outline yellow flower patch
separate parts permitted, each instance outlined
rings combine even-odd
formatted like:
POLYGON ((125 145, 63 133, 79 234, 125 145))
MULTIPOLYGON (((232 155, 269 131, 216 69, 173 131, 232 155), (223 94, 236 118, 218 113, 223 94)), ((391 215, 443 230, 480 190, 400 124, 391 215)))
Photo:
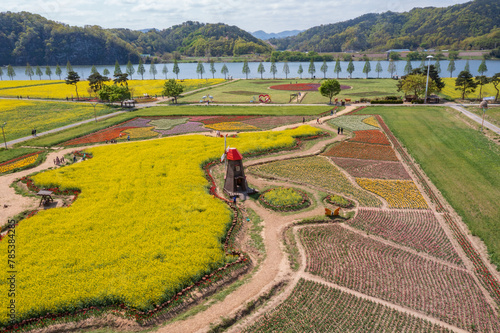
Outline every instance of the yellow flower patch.
POLYGON ((228 131, 249 130, 258 130, 258 128, 252 125, 250 125, 240 122, 220 122, 222 123, 218 123, 207 125, 204 126, 208 128, 221 131, 228 131))
POLYGON ((364 123, 378 128, 380 127, 377 120, 372 116, 367 118, 366 118, 362 120, 364 123))
POLYGON ((153 131, 154 127, 140 127, 136 128, 132 128, 122 131, 127 134, 120 137, 121 140, 127 139, 127 135, 129 135, 131 139, 142 138, 147 138, 154 137, 158 136, 159 133, 153 131))
POLYGON ((16 161, 12 163, 1 166, 0 167, 0 174, 3 173, 10 171, 15 169, 24 167, 34 163, 37 161, 39 154, 35 154, 26 158, 16 161))
POLYGON ((428 205, 413 181, 407 180, 385 180, 362 178, 356 178, 356 181, 361 187, 382 197, 386 200, 391 208, 404 208, 427 209, 428 205))

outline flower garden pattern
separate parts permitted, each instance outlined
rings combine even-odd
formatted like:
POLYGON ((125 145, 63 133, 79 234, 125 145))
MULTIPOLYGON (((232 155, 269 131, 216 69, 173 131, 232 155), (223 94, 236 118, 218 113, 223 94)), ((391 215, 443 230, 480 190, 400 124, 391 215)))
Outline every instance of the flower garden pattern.
POLYGON ((335 145, 330 149, 324 153, 325 156, 340 157, 360 159, 376 160, 387 161, 399 161, 392 147, 388 146, 368 144, 360 142, 355 142, 345 141, 335 145))
POLYGON ((349 158, 337 157, 329 157, 333 162, 354 177, 362 178, 366 178, 402 180, 410 180, 412 179, 404 167, 401 162, 369 160, 349 158))
POLYGON ((399 244, 450 262, 463 267, 463 263, 435 216, 431 211, 417 210, 409 211, 389 210, 383 211, 360 208, 355 218, 347 221, 346 224, 356 228, 387 239, 399 244))
POLYGON ((301 278, 289 297, 280 305, 260 318, 243 332, 249 333, 290 332, 422 332, 451 332, 451 331, 430 322, 390 308, 385 306, 324 285, 320 283, 307 280, 301 278))
POLYGON ((331 282, 350 289, 425 313, 452 325, 468 330, 473 327, 482 332, 494 332, 500 330, 500 323, 497 315, 484 296, 473 278, 466 270, 439 263, 368 238, 348 230, 339 225, 317 227, 300 229, 299 235, 307 253, 307 265, 306 270, 331 282))
POLYGON ((259 198, 259 202, 265 207, 277 211, 281 211, 283 212, 300 210, 309 206, 311 203, 306 193, 297 189, 291 188, 281 188, 273 188, 266 191, 261 194, 259 198))
POLYGON ((382 131, 378 130, 364 130, 360 131, 355 131, 354 133, 354 137, 348 140, 351 142, 359 142, 371 144, 375 144, 386 145, 390 146, 390 143, 385 135, 382 131))
POLYGON ((369 115, 346 115, 344 116, 335 118, 328 121, 329 124, 336 128, 341 127, 347 130, 351 131, 355 131, 370 130, 377 129, 377 126, 373 126, 368 124, 363 121, 371 116, 369 115))
POLYGON ((351 208, 355 205, 353 201, 343 197, 339 195, 328 195, 326 198, 326 202, 333 205, 343 208, 351 208))
POLYGON ((254 126, 250 125, 240 122, 220 122, 222 123, 218 123, 207 125, 205 125, 205 127, 211 129, 221 131, 241 131, 258 130, 258 128, 254 126))
POLYGON ((356 178, 356 181, 361 187, 382 197, 386 200, 390 208, 428 209, 428 205, 413 181, 407 180, 386 180, 362 178, 356 178))
POLYGON ((363 120, 364 123, 369 125, 372 126, 379 128, 380 127, 376 119, 372 116, 369 117, 364 119, 363 120))
POLYGON ((25 155, 5 162, 0 164, 0 174, 5 173, 11 171, 15 169, 24 168, 30 165, 35 163, 37 160, 41 151, 25 155))

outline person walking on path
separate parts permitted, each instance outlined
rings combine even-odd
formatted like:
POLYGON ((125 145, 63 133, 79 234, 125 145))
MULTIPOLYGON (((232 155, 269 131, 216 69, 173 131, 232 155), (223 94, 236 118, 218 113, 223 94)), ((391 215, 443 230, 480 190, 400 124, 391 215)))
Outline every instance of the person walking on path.
POLYGON ((341 135, 343 135, 343 130, 344 130, 342 126, 341 131, 341 135))
POLYGON ((341 128, 339 126, 338 128, 338 135, 340 135, 340 132, 341 128))
POLYGON ((303 125, 305 122, 305 117, 303 117, 303 125))

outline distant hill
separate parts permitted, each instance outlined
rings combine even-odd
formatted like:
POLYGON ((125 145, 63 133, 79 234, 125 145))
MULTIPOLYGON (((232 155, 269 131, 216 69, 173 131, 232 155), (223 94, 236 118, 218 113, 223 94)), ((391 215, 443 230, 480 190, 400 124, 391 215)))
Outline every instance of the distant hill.
POLYGON ((150 29, 145 29, 138 31, 127 29, 104 29, 98 26, 75 27, 49 20, 39 15, 26 12, 16 13, 6 12, 0 14, 0 65, 24 65, 28 62, 32 65, 62 65, 69 61, 74 65, 107 64, 113 64, 116 60, 123 65, 129 61, 138 63, 140 54, 150 54, 154 56, 159 56, 176 51, 188 56, 228 56, 251 53, 270 53, 272 49, 267 43, 254 37, 247 32, 235 26, 230 26, 223 24, 206 24, 189 21, 164 30, 150 29))
POLYGON ((270 39, 269 42, 279 50, 316 51, 321 52, 362 51, 370 50, 377 51, 392 49, 440 48, 467 49, 495 48, 500 42, 500 0, 477 0, 444 8, 415 8, 408 12, 401 13, 387 12, 380 14, 367 14, 348 21, 314 27, 292 37, 270 39))
POLYGON ((272 38, 283 38, 292 36, 296 36, 304 30, 290 30, 284 31, 277 33, 267 33, 262 30, 257 30, 259 31, 251 32, 252 36, 262 40, 268 40, 272 38))

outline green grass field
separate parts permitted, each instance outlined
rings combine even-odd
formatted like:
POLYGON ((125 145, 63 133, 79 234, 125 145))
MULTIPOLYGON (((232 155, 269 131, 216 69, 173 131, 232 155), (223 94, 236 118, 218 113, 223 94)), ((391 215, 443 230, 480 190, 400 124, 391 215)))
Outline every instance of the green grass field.
POLYGON ((22 148, 10 149, 0 148, 0 163, 2 163, 21 156, 39 151, 41 149, 33 148, 22 148))
POLYGON ((476 130, 470 128, 457 117, 457 112, 451 109, 440 107, 369 107, 360 112, 366 114, 380 114, 391 130, 409 151, 432 181, 469 227, 472 233, 478 236, 485 242, 492 260, 496 265, 500 265, 500 208, 498 204, 500 200, 500 148, 476 130))
MULTIPOLYGON (((486 112, 485 120, 490 122, 498 126, 500 126, 500 107, 489 107, 486 112)), ((475 113, 477 115, 482 117, 483 114, 482 109, 476 106, 466 106, 465 104, 466 109, 471 112, 475 113)))
MULTIPOLYGON (((317 79, 287 80, 282 79, 278 80, 267 80, 254 79, 250 80, 238 80, 232 83, 222 86, 208 89, 198 93, 194 93, 180 99, 179 102, 184 103, 199 103, 203 96, 212 95, 215 103, 249 103, 254 97, 258 104, 259 94, 269 94, 274 104, 288 104, 290 100, 290 94, 297 93, 297 91, 289 91, 269 89, 269 86, 293 83, 321 83, 322 80, 317 79)), ((351 89, 343 90, 336 97, 340 99, 350 98, 354 101, 363 98, 370 98, 383 97, 389 95, 402 95, 397 90, 396 85, 397 81, 390 79, 354 79, 350 80, 346 79, 339 80, 341 85, 351 86, 351 89)), ((328 98, 324 97, 317 91, 308 91, 301 104, 325 104, 329 102, 328 98)))

